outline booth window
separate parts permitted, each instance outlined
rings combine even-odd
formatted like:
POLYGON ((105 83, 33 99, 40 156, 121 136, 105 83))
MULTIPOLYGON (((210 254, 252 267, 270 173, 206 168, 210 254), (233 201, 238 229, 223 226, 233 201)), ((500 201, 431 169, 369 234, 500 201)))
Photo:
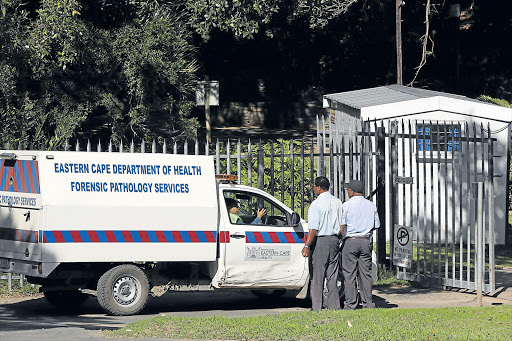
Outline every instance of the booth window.
POLYGON ((459 139, 460 137, 460 124, 417 124, 417 150, 418 152, 422 151, 437 152, 445 151, 452 152, 460 151, 459 139))

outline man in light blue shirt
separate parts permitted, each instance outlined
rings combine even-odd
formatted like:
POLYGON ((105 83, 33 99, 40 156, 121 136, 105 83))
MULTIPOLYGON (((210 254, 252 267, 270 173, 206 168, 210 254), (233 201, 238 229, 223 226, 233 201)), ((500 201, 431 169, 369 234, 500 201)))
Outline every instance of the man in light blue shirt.
POLYGON ((342 253, 342 268, 344 277, 345 293, 345 301, 344 308, 348 310, 353 310, 359 305, 356 284, 356 275, 358 279, 359 290, 363 308, 374 308, 375 306, 372 297, 372 290, 373 282, 371 277, 372 255, 372 233, 373 229, 380 228, 380 223, 376 207, 374 203, 364 198, 363 193, 364 187, 361 181, 355 180, 351 180, 347 189, 347 192, 350 199, 343 204, 343 211, 341 232, 343 236, 344 242, 342 253))
POLYGON ((337 198, 333 196, 329 193, 330 184, 328 179, 324 177, 317 177, 315 181, 313 189, 318 198, 312 202, 308 212, 308 216, 309 234, 301 254, 305 257, 311 256, 310 263, 311 267, 310 272, 312 278, 311 287, 312 310, 321 310, 322 304, 324 283, 327 279, 327 289, 328 289, 326 305, 328 309, 340 309, 340 303, 339 293, 337 287, 337 276, 339 269, 339 249, 340 229, 342 221, 342 202, 337 198))

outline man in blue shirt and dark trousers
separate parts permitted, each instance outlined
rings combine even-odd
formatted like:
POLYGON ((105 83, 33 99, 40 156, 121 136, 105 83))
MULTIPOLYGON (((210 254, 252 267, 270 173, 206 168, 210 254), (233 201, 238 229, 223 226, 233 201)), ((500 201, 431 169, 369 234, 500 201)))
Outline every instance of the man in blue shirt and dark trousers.
POLYGON ((313 189, 317 199, 313 201, 308 211, 308 216, 309 234, 301 254, 305 257, 311 256, 310 263, 312 268, 310 272, 312 279, 310 292, 312 301, 312 310, 317 311, 322 309, 322 304, 324 283, 327 278, 327 290, 328 288, 326 307, 329 309, 340 309, 340 302, 339 293, 337 287, 337 277, 339 269, 339 247, 340 231, 342 215, 342 202, 337 198, 330 194, 329 189, 330 185, 329 180, 325 177, 316 177, 313 189))
POLYGON ((356 180, 351 180, 347 189, 347 193, 350 199, 343 204, 343 212, 341 232, 344 237, 344 244, 342 252, 342 268, 344 277, 345 289, 345 300, 344 309, 351 310, 355 309, 359 305, 356 284, 356 277, 357 275, 361 301, 363 308, 374 308, 375 306, 372 297, 372 289, 373 283, 371 275, 373 242, 372 233, 373 229, 380 228, 380 223, 376 207, 374 203, 364 198, 363 194, 364 190, 363 182, 356 180))

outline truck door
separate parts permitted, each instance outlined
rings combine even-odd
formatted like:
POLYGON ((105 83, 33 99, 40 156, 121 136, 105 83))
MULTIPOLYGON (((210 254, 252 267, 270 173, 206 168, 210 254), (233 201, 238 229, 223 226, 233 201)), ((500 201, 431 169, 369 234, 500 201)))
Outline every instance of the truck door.
POLYGON ((306 237, 302 225, 292 226, 291 219, 291 212, 276 200, 269 196, 248 191, 234 190, 223 190, 223 198, 231 198, 237 201, 239 208, 239 216, 243 222, 236 222, 233 216, 230 217, 224 202, 221 203, 221 212, 224 216, 224 236, 230 236, 225 238, 224 249, 225 254, 224 261, 225 270, 222 286, 230 286, 258 288, 287 288, 291 289, 301 287, 303 283, 299 285, 300 280, 306 275, 307 269, 306 259, 300 254, 306 237), (258 208, 265 208, 267 213, 261 220, 255 218, 258 208))
POLYGON ((40 237, 38 229, 41 203, 38 168, 38 162, 31 156, 18 155, 3 152, 0 156, 0 271, 22 273, 26 274, 34 271, 32 267, 40 261, 41 251, 40 237))

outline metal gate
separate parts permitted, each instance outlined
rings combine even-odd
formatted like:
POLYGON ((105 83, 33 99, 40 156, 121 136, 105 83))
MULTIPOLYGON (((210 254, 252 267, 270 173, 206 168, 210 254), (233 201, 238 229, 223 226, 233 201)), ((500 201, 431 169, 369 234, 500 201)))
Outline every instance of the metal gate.
POLYGON ((393 231, 393 236, 390 240, 392 264, 408 266, 397 266, 397 277, 447 287, 470 289, 490 293, 495 292, 494 267, 494 195, 493 172, 493 141, 489 127, 461 122, 393 121, 388 124, 389 158, 389 182, 392 186, 390 199, 393 231), (393 258, 398 255, 407 260, 407 255, 396 251, 407 251, 400 247, 404 239, 410 238, 412 245, 409 262, 401 262, 393 258), (413 236, 408 236, 407 231, 411 231, 413 236))
POLYGON ((379 263, 387 263, 396 270, 397 278, 416 281, 430 285, 468 289, 491 293, 495 292, 494 265, 494 196, 493 173, 493 140, 489 127, 478 126, 464 122, 396 121, 362 121, 345 116, 320 123, 318 140, 321 154, 326 145, 329 155, 326 168, 318 167, 320 174, 326 174, 335 185, 333 193, 345 201, 345 187, 350 179, 361 179, 365 185, 365 195, 376 203, 379 212, 382 228, 377 231, 377 251, 379 263))

